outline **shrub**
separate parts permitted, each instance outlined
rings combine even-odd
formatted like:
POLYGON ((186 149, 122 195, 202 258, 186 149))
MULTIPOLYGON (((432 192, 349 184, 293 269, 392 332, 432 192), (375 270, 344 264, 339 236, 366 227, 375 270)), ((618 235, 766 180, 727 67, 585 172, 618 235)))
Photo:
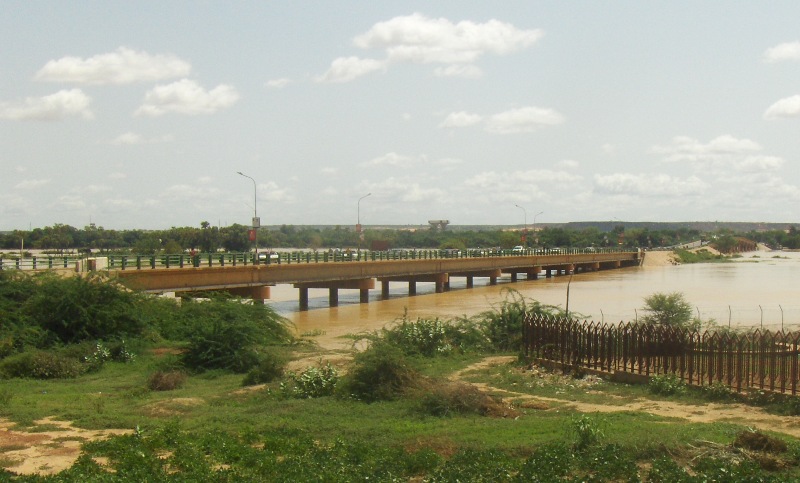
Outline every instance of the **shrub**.
POLYGON ((186 327, 192 329, 186 335, 189 343, 181 358, 185 366, 194 370, 224 369, 239 373, 246 372, 257 365, 260 360, 258 351, 261 346, 289 341, 291 337, 284 320, 268 306, 256 304, 242 304, 238 300, 225 297, 214 297, 209 302, 185 303, 181 312, 186 327))
POLYGON ((717 381, 710 385, 701 387, 702 393, 705 398, 714 401, 718 401, 731 399, 735 394, 731 388, 721 382, 717 381))
POLYGON ((355 354, 352 365, 345 379, 343 386, 349 395, 356 399, 368 402, 383 400, 394 400, 415 384, 419 377, 416 371, 409 366, 402 351, 395 346, 379 341, 374 341, 367 350, 355 354))
POLYGON ((648 388, 651 393, 661 395, 667 395, 680 394, 686 392, 686 385, 678 376, 670 374, 664 375, 656 375, 650 378, 648 385, 648 388))
POLYGON ((444 417, 456 415, 473 414, 484 416, 501 416, 516 415, 515 411, 497 399, 481 391, 473 385, 456 382, 443 383, 439 381, 431 381, 416 388, 413 393, 417 398, 420 410, 426 414, 439 417, 444 417))
POLYGON ((317 367, 309 367, 299 374, 291 374, 290 377, 292 381, 292 385, 282 384, 281 386, 284 392, 293 397, 304 398, 313 398, 334 395, 339 378, 338 370, 329 363, 324 364, 320 363, 317 367))
POLYGON ((512 289, 503 289, 506 295, 505 299, 498 306, 477 316, 482 331, 494 349, 502 351, 520 351, 522 347, 522 337, 524 320, 527 314, 537 314, 556 315, 561 312, 557 307, 542 304, 532 299, 527 299, 518 292, 512 289))
POLYGON ((74 378, 83 373, 85 368, 77 359, 50 352, 38 351, 30 351, 8 357, 0 362, 0 376, 7 378, 61 379, 74 378))
POLYGON ((597 444, 604 437, 604 433, 600 427, 599 423, 588 415, 583 415, 572 419, 570 428, 574 438, 573 447, 578 451, 582 451, 597 444))
POLYGON ((168 371, 156 371, 148 377, 147 386, 150 390, 157 391, 167 391, 181 388, 187 379, 187 375, 183 371, 173 370, 168 371))
POLYGON ((251 385, 268 383, 279 378, 283 377, 286 365, 286 359, 271 351, 261 355, 258 365, 250 370, 246 375, 243 381, 243 385, 251 385))

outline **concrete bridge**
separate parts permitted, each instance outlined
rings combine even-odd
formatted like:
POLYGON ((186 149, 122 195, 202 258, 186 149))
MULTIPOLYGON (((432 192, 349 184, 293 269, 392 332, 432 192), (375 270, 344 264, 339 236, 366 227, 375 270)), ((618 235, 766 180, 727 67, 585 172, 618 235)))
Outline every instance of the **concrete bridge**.
POLYGON ((299 290, 300 310, 308 310, 308 290, 312 288, 329 289, 329 306, 338 306, 338 290, 343 289, 359 289, 361 303, 369 302, 369 290, 376 288, 376 281, 380 283, 382 298, 388 298, 391 283, 407 283, 410 296, 416 294, 416 282, 434 282, 437 294, 448 290, 451 277, 464 277, 468 288, 472 288, 475 278, 487 278, 489 284, 496 284, 498 277, 509 273, 513 282, 522 274, 528 279, 537 279, 541 273, 548 277, 579 272, 585 272, 639 265, 643 258, 643 251, 617 251, 608 253, 528 254, 513 256, 491 256, 485 257, 350 261, 334 263, 310 263, 251 265, 236 265, 148 270, 110 270, 124 284, 130 288, 153 293, 180 292, 226 291, 233 294, 248 297, 261 303, 270 297, 270 287, 279 284, 291 284, 299 290))

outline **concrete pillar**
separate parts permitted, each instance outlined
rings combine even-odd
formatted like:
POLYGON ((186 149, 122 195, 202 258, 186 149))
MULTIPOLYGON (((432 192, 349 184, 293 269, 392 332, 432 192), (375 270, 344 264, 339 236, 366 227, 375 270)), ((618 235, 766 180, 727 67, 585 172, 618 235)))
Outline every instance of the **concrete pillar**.
POLYGON ((257 286, 251 288, 251 295, 254 303, 259 304, 264 304, 265 300, 270 298, 271 293, 270 286, 257 286))
POLYGON ((382 280, 381 283, 381 295, 383 299, 388 299, 389 297, 389 281, 387 280, 382 280))
POLYGON ((299 290, 299 307, 301 311, 308 311, 309 307, 308 288, 301 287, 297 290, 299 290))
POLYGON ((527 271, 526 278, 529 280, 534 280, 538 279, 538 271, 529 271, 528 273, 527 271))
POLYGON ((337 288, 331 287, 333 288, 329 288, 329 306, 332 307, 337 307, 338 305, 338 288, 337 288))
POLYGON ((360 289, 360 303, 368 303, 369 301, 369 289, 360 289))
POLYGON ((552 271, 551 269, 547 269, 545 270, 546 276, 546 278, 551 278, 552 276, 552 271))
POLYGON ((445 282, 441 280, 437 280, 435 283, 435 293, 443 293, 444 291, 444 286, 445 282))
POLYGON ((496 276, 493 276, 489 277, 490 281, 489 285, 496 285, 497 283, 497 278, 496 276))
POLYGON ((512 272, 511 275, 511 282, 517 282, 517 272, 512 272))
POLYGON ((466 279, 466 287, 469 288, 473 288, 474 279, 475 278, 471 276, 467 276, 466 279))
POLYGON ((414 281, 409 281, 408 284, 409 284, 408 289, 409 296, 417 295, 416 294, 416 282, 414 281))

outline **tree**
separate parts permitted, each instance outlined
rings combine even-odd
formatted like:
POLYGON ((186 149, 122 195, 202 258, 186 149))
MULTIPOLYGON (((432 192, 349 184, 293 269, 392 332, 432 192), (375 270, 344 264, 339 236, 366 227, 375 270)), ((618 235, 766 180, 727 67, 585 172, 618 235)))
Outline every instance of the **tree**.
POLYGON ((674 292, 672 293, 656 293, 644 299, 645 303, 644 309, 647 313, 641 320, 648 324, 675 327, 690 327, 692 324, 692 307, 681 292, 674 292))

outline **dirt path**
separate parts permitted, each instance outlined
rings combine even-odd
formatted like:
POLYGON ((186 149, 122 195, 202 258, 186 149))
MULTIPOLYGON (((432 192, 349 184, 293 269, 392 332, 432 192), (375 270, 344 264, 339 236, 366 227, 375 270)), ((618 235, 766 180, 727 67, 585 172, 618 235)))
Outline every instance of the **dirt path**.
POLYGON ((50 418, 35 421, 36 426, 43 426, 55 428, 44 431, 29 432, 13 430, 15 424, 0 418, 0 459, 7 470, 20 475, 52 475, 72 466, 80 454, 80 447, 84 442, 102 439, 112 435, 131 434, 131 430, 87 430, 73 427, 72 423, 54 420, 50 418))
MULTIPOLYGON (((796 417, 769 414, 760 408, 738 404, 727 404, 711 403, 703 405, 690 405, 667 401, 638 400, 631 403, 620 405, 609 405, 585 403, 554 398, 537 396, 500 389, 481 383, 471 383, 484 391, 499 395, 507 402, 513 402, 518 405, 527 401, 540 402, 536 407, 547 408, 551 406, 569 407, 583 413, 634 411, 644 412, 663 417, 679 418, 692 422, 708 423, 723 422, 743 425, 756 429, 784 434, 800 438, 800 418, 796 417)), ((513 356, 504 356, 500 357, 490 357, 457 372, 450 377, 451 380, 464 380, 465 373, 494 366, 505 365, 517 359, 513 356)))

